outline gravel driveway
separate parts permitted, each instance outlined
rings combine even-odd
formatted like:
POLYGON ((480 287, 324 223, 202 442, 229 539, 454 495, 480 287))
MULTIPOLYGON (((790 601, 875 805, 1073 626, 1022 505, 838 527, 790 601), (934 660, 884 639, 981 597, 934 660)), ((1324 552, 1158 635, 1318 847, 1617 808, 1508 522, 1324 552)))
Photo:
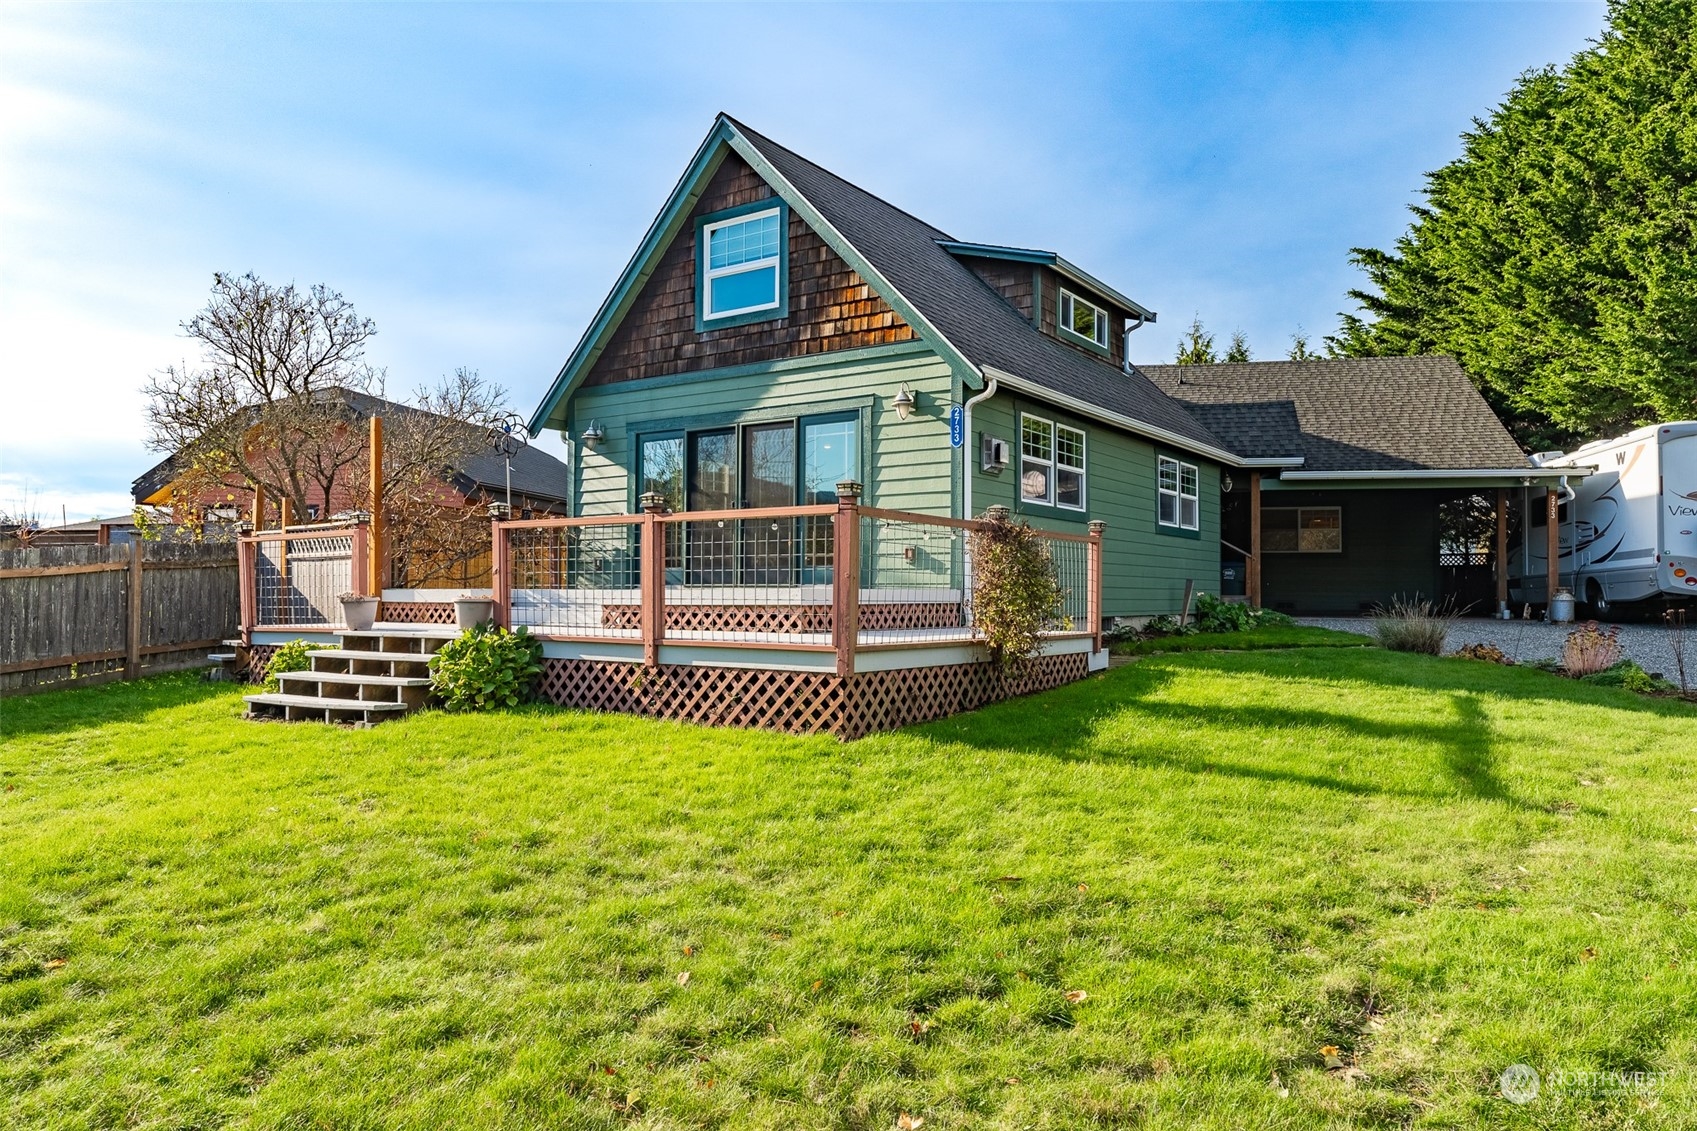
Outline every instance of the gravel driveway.
MULTIPOLYGON (((1492 643, 1517 662, 1560 656, 1564 639, 1572 626, 1554 625, 1539 621, 1503 621, 1484 618, 1463 618, 1455 622, 1446 639, 1445 651, 1453 651, 1471 643, 1492 643)), ((1678 682, 1670 630, 1661 625, 1639 624, 1621 624, 1619 639, 1624 653, 1646 670, 1678 682)), ((1333 618, 1298 618, 1300 623, 1372 636, 1370 618, 1337 617, 1333 618)), ((1697 623, 1687 630, 1687 655, 1688 677, 1697 685, 1697 623)))

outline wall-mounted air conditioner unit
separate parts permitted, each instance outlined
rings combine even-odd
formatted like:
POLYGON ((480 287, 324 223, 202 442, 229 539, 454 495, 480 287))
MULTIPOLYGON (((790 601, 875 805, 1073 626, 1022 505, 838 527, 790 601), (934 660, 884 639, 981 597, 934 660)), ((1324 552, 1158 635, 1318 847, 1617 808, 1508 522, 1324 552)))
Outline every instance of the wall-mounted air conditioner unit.
POLYGON ((1011 460, 1010 446, 1007 440, 984 434, 981 439, 981 461, 982 469, 987 472, 996 473, 1007 467, 1011 460))

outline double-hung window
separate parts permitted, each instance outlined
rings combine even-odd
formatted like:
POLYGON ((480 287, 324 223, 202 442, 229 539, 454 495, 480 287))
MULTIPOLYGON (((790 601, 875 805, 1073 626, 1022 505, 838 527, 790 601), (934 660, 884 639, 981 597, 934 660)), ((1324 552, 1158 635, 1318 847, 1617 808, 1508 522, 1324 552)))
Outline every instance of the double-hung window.
POLYGON ((778 310, 783 300, 783 209, 775 207, 704 224, 700 232, 701 320, 706 321, 778 310))
POLYGON ((1058 325, 1061 329, 1102 349, 1108 349, 1109 320, 1107 313, 1103 308, 1062 288, 1059 293, 1058 325))
POLYGON ((1200 480, 1198 466, 1167 457, 1158 457, 1158 524, 1192 532, 1199 529, 1200 501, 1199 484, 1200 480))
POLYGON ((1084 510, 1086 505, 1085 486, 1085 434, 1081 430, 1022 413, 1020 425, 1021 447, 1020 492, 1022 501, 1056 506, 1065 509, 1084 510))

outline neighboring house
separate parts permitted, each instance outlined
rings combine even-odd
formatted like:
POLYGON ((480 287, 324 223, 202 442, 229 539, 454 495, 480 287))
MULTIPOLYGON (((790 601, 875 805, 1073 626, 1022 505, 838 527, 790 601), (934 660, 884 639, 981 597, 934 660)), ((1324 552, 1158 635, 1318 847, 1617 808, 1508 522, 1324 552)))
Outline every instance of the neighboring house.
MULTIPOLYGON (((1515 481, 1555 485, 1558 470, 1531 468, 1451 362, 1334 362, 1291 371, 1294 387, 1272 396, 1254 384, 1260 365, 1195 367, 1182 384, 1163 367, 1158 382, 1125 360, 1128 337, 1156 314, 1053 252, 960 242, 721 114, 532 419, 531 430, 559 429, 570 447, 572 512, 585 515, 635 513, 641 493, 658 492, 675 511, 832 502, 837 481, 860 481, 869 506, 965 518, 1000 504, 1039 527, 1083 533, 1089 520, 1105 520, 1103 616, 1125 619, 1178 611, 1190 589, 1218 590, 1222 556, 1222 499, 1258 497, 1260 482, 1326 492, 1289 498, 1323 505, 1353 472, 1400 470, 1398 506, 1435 507, 1435 491, 1515 481), (1418 422, 1421 438, 1404 447, 1331 424, 1346 418, 1418 422), (1242 393, 1191 396, 1190 378, 1239 375, 1242 393), (1448 430, 1460 436, 1441 458, 1434 438, 1448 430), (1333 478, 1302 481, 1311 461, 1333 478), (1337 365, 1341 380, 1305 379, 1337 365), (1420 383, 1441 374, 1439 390, 1420 383)), ((1343 516, 1344 559, 1356 567, 1306 588, 1280 564, 1267 567, 1296 605, 1354 606, 1368 597, 1384 599, 1436 562, 1435 534, 1418 546, 1408 522, 1372 523, 1351 504, 1343 516), (1347 601, 1324 591, 1329 584, 1348 587, 1347 601)))
MULTIPOLYGON (((511 455, 511 499, 515 515, 527 512, 561 514, 566 507, 568 474, 564 462, 532 445, 519 448, 511 455)), ((443 468, 443 504, 449 506, 483 505, 508 499, 508 460, 492 447, 464 461, 459 468, 443 468)), ((174 453, 134 480, 131 493, 139 506, 163 506, 182 502, 174 497, 178 457, 174 453)), ((423 410, 361 393, 344 391, 352 422, 361 422, 375 415, 391 421, 423 410)), ((333 499, 325 500, 320 489, 309 500, 310 513, 290 521, 315 521, 366 506, 365 499, 338 488, 333 499)), ((248 484, 231 481, 218 498, 204 497, 199 501, 210 512, 229 511, 234 518, 252 512, 252 491, 248 484)))

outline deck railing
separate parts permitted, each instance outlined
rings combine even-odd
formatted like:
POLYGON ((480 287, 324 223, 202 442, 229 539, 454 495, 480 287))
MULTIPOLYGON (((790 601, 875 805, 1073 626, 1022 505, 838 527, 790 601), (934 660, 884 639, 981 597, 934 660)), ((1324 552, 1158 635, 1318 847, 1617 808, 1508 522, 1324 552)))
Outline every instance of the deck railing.
MULTIPOLYGON (((492 579, 497 622, 558 640, 641 642, 645 664, 657 665, 662 644, 834 652, 839 675, 853 671, 856 651, 973 642, 970 534, 985 523, 861 506, 858 484, 838 484, 838 504, 669 514, 659 496, 645 496, 642 514, 494 522, 492 579)), ((1103 524, 1091 522, 1089 535, 1041 531, 1064 596, 1050 631, 1100 639, 1103 524)))
POLYGON ((325 631, 344 627, 340 596, 349 593, 365 593, 370 529, 364 521, 315 525, 293 526, 241 535, 237 544, 242 627, 246 638, 256 629, 325 631))

